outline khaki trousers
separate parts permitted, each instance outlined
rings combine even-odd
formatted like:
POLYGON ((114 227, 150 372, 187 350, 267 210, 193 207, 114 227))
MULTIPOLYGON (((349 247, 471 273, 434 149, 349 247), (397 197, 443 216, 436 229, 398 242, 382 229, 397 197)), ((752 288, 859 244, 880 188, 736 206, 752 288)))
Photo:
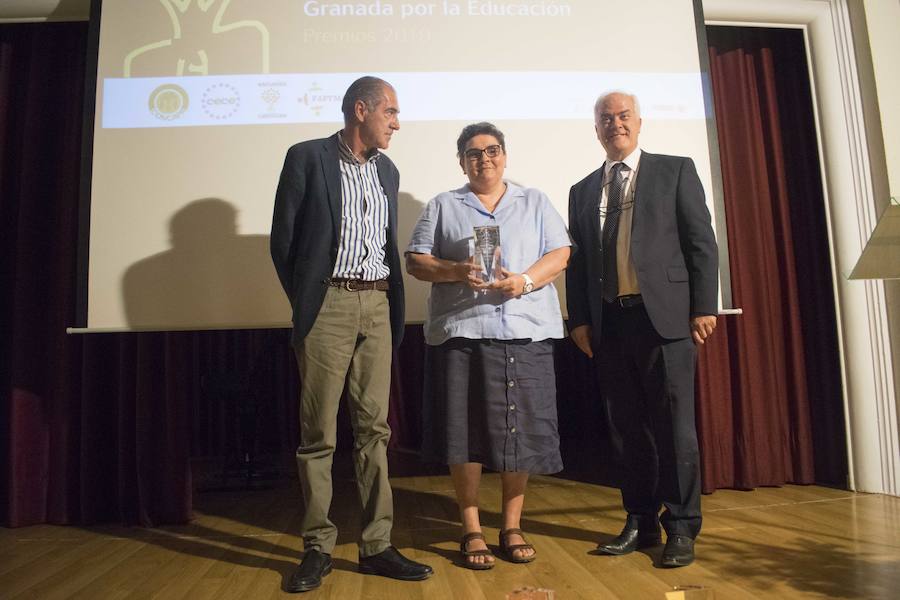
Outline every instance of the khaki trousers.
POLYGON ((393 516, 392 493, 388 479, 387 444, 391 433, 387 420, 391 374, 392 340, 387 294, 381 291, 348 291, 342 288, 329 287, 317 318, 310 332, 295 350, 301 378, 300 443, 296 456, 305 506, 301 529, 306 549, 315 548, 330 555, 337 541, 337 526, 327 518, 332 498, 332 465, 336 439, 336 423, 339 404, 346 380, 349 393, 349 409, 354 435, 354 459, 356 479, 362 510, 362 531, 359 549, 361 556, 372 556, 389 547, 393 516))

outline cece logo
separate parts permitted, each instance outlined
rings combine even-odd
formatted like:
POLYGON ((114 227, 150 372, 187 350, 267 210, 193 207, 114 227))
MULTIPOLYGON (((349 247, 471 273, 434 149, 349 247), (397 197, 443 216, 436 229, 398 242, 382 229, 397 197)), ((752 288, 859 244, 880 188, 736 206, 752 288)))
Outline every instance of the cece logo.
POLYGON ((210 86, 204 91, 201 101, 201 104, 205 114, 214 119, 220 120, 229 118, 237 112, 240 107, 241 100, 237 88, 227 83, 218 83, 210 86))

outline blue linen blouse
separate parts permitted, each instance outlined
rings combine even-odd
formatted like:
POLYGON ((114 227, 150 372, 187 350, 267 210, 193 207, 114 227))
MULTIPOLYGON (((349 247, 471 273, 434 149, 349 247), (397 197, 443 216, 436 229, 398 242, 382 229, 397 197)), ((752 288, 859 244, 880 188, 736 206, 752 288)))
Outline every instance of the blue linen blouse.
MULTIPOLYGON (((467 185, 459 189, 439 194, 427 204, 413 231, 407 252, 430 254, 438 258, 462 262, 469 259, 474 226, 495 225, 500 227, 501 265, 514 273, 522 273, 549 251, 572 245, 563 220, 543 192, 532 188, 523 188, 507 181, 507 189, 493 213, 488 212, 467 185)), ((430 345, 438 345, 453 337, 476 339, 529 339, 533 341, 564 337, 564 328, 556 289, 552 283, 518 298, 505 298, 497 291, 480 292, 471 289, 463 282, 432 283, 424 328, 425 342, 430 345)))

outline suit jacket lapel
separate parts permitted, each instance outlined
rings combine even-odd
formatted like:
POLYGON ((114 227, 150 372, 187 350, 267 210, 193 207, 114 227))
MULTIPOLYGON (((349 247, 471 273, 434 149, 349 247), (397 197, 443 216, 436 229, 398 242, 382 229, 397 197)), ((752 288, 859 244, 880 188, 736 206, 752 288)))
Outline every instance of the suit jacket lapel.
POLYGON ((588 225, 589 239, 596 240, 598 249, 601 239, 602 233, 599 222, 600 196, 603 169, 602 167, 593 173, 585 186, 583 193, 584 197, 580 219, 587 219, 588 225))
POLYGON ((340 240, 341 212, 341 179, 339 161, 340 159, 337 134, 325 139, 320 156, 324 173, 329 205, 333 221, 334 238, 340 240))
POLYGON ((653 186, 656 175, 656 156, 646 152, 642 152, 634 185, 633 193, 634 207, 632 219, 632 232, 634 232, 637 225, 642 219, 641 215, 646 213, 653 198, 653 186))
POLYGON ((386 156, 380 156, 376 163, 380 183, 384 191, 387 196, 392 210, 395 210, 395 206, 397 202, 396 186, 393 180, 393 174, 388 160, 386 160, 386 156))
POLYGON ((376 166, 381 186, 387 196, 389 212, 388 233, 388 238, 393 244, 393 239, 397 221, 397 205, 398 201, 397 194, 397 187, 396 183, 393 179, 393 173, 386 156, 382 156, 376 161, 376 166))

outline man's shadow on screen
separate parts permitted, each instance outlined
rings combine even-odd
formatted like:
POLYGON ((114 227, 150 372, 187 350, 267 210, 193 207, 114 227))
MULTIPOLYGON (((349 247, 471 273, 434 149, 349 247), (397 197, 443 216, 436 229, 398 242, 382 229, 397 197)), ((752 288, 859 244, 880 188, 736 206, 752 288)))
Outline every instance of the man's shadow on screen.
POLYGON ((216 197, 194 200, 176 212, 169 221, 170 249, 143 259, 128 268, 121 283, 127 322, 131 328, 194 328, 242 325, 290 321, 290 309, 271 262, 268 235, 238 235, 237 219, 238 213, 233 205, 216 197))

